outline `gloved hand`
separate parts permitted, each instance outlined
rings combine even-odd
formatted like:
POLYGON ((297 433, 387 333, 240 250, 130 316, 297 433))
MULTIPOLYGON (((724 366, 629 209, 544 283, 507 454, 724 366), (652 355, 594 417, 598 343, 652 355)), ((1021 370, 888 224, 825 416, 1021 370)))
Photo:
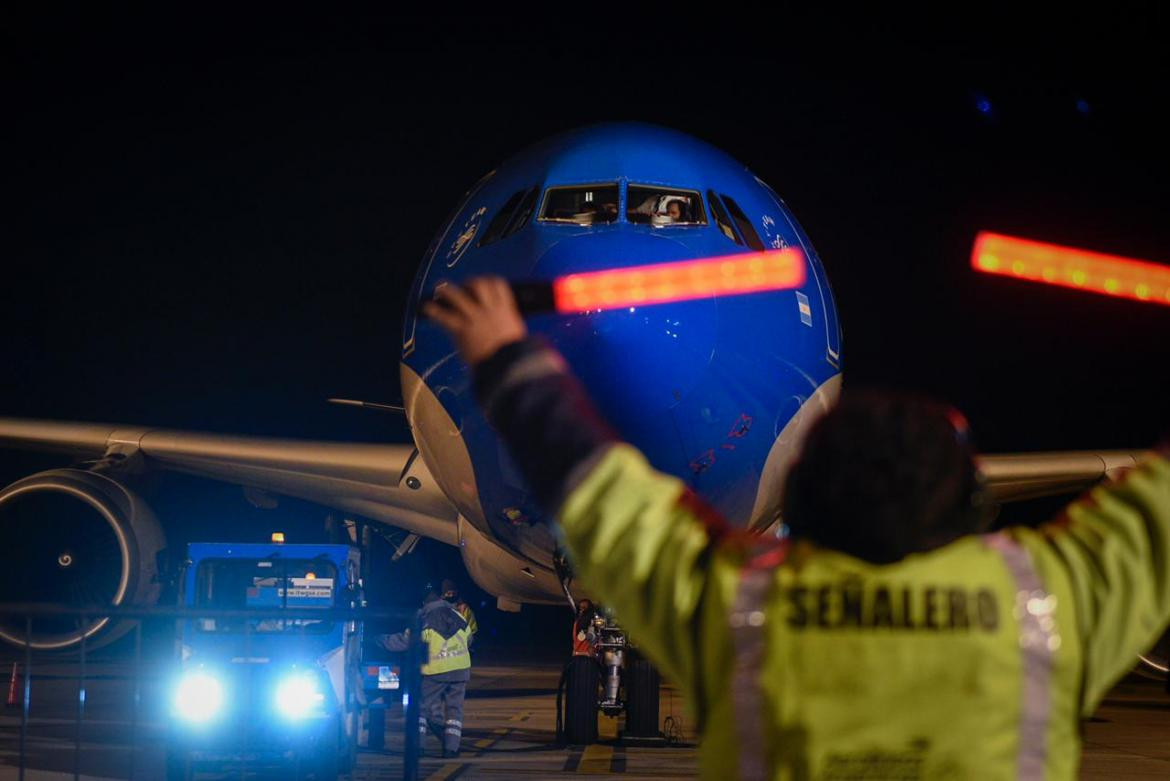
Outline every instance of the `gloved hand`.
POLYGON ((445 283, 436 288, 433 301, 424 303, 422 310, 425 315, 440 325, 452 337, 461 356, 470 367, 492 356, 503 346, 524 339, 527 335, 527 327, 519 312, 510 286, 506 280, 497 276, 483 276, 472 279, 463 288, 452 283, 445 283))

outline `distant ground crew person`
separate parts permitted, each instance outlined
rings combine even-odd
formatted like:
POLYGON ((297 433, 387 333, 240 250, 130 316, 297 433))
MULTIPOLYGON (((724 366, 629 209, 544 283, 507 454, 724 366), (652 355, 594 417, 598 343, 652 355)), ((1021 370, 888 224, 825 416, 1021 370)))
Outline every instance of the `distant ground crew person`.
POLYGON ((474 642, 475 636, 478 631, 478 624, 474 613, 470 605, 460 595, 455 582, 449 579, 444 579, 441 584, 441 594, 443 599, 453 606, 456 611, 467 621, 469 636, 468 643, 469 648, 474 642))
MULTIPOLYGON (((463 723, 463 705, 470 674, 469 633, 467 623, 458 612, 431 589, 427 590, 420 613, 421 639, 426 647, 427 661, 422 667, 421 711, 419 719, 420 749, 424 744, 428 728, 441 740, 443 757, 458 757, 463 723)), ((407 649, 409 641, 409 630, 379 638, 381 645, 391 651, 399 652, 407 649)))
POLYGON ((846 396, 814 427, 785 487, 784 517, 793 532, 789 542, 734 532, 676 479, 657 472, 602 422, 557 352, 528 335, 505 280, 481 277, 462 287, 443 285, 424 311, 450 332, 461 355, 473 369, 476 392, 538 498, 558 519, 577 575, 588 589, 610 605, 650 658, 683 688, 698 717, 704 778, 793 779, 1076 778, 1080 752, 1078 717, 1090 716, 1105 693, 1166 626, 1170 610, 1170 448, 1152 457, 1115 483, 1098 486, 1048 526, 984 533, 988 515, 963 419, 943 405, 902 397, 846 396))

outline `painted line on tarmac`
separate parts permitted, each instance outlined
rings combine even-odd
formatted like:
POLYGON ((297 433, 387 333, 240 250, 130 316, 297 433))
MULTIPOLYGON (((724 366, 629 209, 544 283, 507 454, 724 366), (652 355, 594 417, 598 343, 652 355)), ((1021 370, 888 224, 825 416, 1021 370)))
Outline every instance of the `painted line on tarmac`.
POLYGON ((469 765, 458 763, 447 763, 426 778, 426 781, 452 781, 462 775, 467 769, 469 765))
POLYGON ((597 774, 610 772, 610 765, 615 752, 613 746, 601 744, 591 744, 585 748, 575 772, 582 773, 597 774))
POLYGON ((576 747, 571 749, 569 754, 563 767, 561 772, 575 772, 577 769, 582 757, 583 748, 576 747))
POLYGON ((480 739, 474 742, 473 747, 482 751, 496 744, 512 730, 509 728, 497 728, 492 731, 492 736, 487 738, 480 739))

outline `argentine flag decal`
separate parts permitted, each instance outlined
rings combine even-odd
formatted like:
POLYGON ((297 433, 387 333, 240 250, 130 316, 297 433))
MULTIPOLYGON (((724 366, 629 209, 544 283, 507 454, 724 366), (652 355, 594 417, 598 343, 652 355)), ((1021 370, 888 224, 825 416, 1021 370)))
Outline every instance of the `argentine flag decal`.
POLYGON ((796 295, 801 322, 807 326, 812 326, 812 312, 808 297, 797 290, 796 295))

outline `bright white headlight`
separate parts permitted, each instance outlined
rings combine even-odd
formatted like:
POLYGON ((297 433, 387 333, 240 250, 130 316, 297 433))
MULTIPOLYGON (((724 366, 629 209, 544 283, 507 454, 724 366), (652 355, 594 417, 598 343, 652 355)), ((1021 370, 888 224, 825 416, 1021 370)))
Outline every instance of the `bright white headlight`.
POLYGON ((278 686, 276 692, 276 705, 279 712, 286 717, 294 719, 303 718, 323 703, 324 697, 319 688, 316 676, 303 673, 297 673, 285 678, 278 686))
POLYGON ((224 695, 222 685, 215 677, 205 672, 190 672, 182 678, 177 688, 174 700, 175 711, 180 717, 193 722, 207 722, 223 707, 224 695))

